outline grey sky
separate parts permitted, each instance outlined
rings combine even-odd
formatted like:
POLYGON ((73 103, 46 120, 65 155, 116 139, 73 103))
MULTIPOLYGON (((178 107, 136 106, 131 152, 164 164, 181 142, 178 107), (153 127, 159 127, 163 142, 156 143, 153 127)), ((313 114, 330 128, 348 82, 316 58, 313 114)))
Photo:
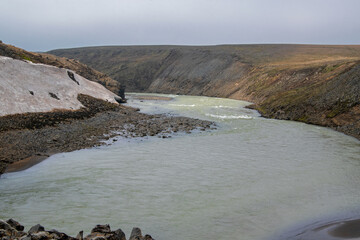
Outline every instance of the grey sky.
POLYGON ((325 44, 360 44, 360 0, 355 0, 0 0, 0 41, 33 51, 43 51, 60 48, 101 45, 157 45, 161 44, 194 45, 235 44, 258 43, 302 43, 325 44))

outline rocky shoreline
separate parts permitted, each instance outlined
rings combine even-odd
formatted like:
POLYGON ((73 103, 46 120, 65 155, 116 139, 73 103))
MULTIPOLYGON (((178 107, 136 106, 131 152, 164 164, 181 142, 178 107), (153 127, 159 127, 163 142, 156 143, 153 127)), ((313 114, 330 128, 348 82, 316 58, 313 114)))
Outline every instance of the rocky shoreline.
MULTIPOLYGON (((60 232, 54 229, 47 231, 42 225, 38 224, 31 227, 26 233, 24 230, 24 226, 18 222, 12 219, 6 221, 0 220, 0 239, 5 240, 11 240, 15 239, 24 240, 46 240, 50 239, 73 240, 123 240, 127 240, 126 235, 120 228, 114 231, 111 230, 110 225, 96 225, 91 231, 91 233, 85 236, 83 231, 79 232, 76 237, 72 237, 66 234, 67 233, 60 232)), ((134 227, 130 235, 129 240, 153 240, 152 236, 148 234, 143 236, 140 228, 134 227)))
POLYGON ((212 122, 189 118, 161 115, 150 115, 141 113, 136 109, 99 100, 86 95, 79 95, 78 100, 86 107, 76 111, 60 111, 45 113, 17 114, 8 116, 0 117, 0 173, 23 170, 39 162, 53 154, 63 152, 67 152, 97 146, 104 145, 106 140, 117 141, 116 136, 121 136, 125 138, 129 138, 151 136, 157 136, 163 138, 171 137, 174 133, 181 132, 189 133, 196 128, 202 131, 212 128, 213 124, 212 122))
POLYGON ((291 120, 328 127, 352 136, 360 140, 360 45, 299 45, 277 44, 256 44, 252 45, 187 46, 126 46, 94 47, 54 50, 49 52, 58 56, 74 58, 100 71, 104 72, 120 83, 127 86, 128 91, 219 97, 248 101, 256 104, 255 108, 265 117, 286 120, 291 120))

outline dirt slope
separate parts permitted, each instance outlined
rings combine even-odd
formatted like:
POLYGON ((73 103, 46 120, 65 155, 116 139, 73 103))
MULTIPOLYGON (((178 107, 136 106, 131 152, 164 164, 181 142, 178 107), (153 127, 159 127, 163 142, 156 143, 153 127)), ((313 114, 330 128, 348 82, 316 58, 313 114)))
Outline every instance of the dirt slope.
POLYGON ((126 84, 128 91, 137 91, 199 95, 222 97, 252 101, 256 104, 255 108, 267 117, 296 120, 331 127, 360 139, 360 46, 282 45, 225 45, 203 47, 165 46, 95 47, 57 50, 51 51, 52 54, 74 58, 104 72, 122 84, 126 84))

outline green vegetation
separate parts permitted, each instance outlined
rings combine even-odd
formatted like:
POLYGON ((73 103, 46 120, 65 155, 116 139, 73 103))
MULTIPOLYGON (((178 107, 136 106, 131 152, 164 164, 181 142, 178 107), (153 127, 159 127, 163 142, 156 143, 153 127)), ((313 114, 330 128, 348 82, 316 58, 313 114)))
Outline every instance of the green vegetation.
POLYGON ((347 112, 356 104, 354 103, 349 100, 341 101, 339 100, 336 105, 334 105, 330 112, 325 116, 328 118, 333 118, 340 114, 347 112))
POLYGON ((23 54, 22 53, 21 57, 23 60, 32 61, 30 57, 23 54))
POLYGON ((267 72, 267 73, 269 77, 275 77, 279 72, 279 70, 277 69, 273 69, 267 72))
POLYGON ((340 66, 338 65, 329 65, 325 67, 322 71, 322 73, 328 73, 333 71, 338 67, 340 66))
POLYGON ((297 121, 298 121, 306 123, 308 123, 308 121, 309 117, 306 115, 304 115, 297 119, 297 121))

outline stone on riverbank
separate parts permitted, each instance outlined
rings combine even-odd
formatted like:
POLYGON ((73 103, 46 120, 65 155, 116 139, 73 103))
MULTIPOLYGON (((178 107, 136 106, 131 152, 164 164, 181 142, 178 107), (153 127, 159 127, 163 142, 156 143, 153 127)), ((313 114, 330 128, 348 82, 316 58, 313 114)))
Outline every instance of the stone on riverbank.
MULTIPOLYGON (((114 231, 111 230, 110 225, 97 225, 92 229, 91 233, 85 237, 83 237, 83 231, 80 231, 76 238, 67 235, 67 234, 54 230, 46 231, 44 227, 38 224, 30 228, 28 232, 23 232, 24 228, 21 224, 16 221, 12 219, 6 221, 0 220, 0 239, 3 240, 40 240, 61 239, 62 240, 126 240, 125 234, 120 228, 114 231)), ((133 228, 131 235, 129 240, 153 240, 153 238, 149 235, 142 236, 140 228, 133 228)))

